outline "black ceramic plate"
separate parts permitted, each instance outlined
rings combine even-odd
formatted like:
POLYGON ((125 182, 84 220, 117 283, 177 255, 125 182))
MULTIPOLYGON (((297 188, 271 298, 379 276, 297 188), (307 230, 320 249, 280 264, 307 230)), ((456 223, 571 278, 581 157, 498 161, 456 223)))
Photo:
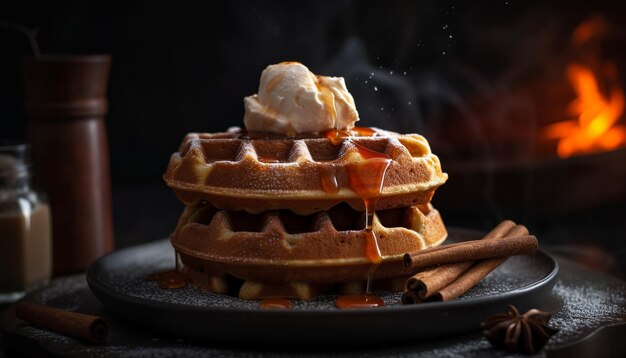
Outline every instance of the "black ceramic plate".
MULTIPOLYGON (((550 309, 550 294, 557 277, 558 265, 551 256, 541 251, 536 254, 512 257, 459 299, 448 302, 425 303, 416 305, 400 305, 400 293, 380 294, 387 306, 379 308, 343 310, 335 308, 333 295, 319 297, 311 301, 297 301, 291 310, 273 310, 259 309, 257 301, 248 301, 228 296, 212 294, 193 286, 175 290, 162 290, 153 282, 144 281, 147 274, 174 267, 174 253, 167 239, 111 253, 100 259, 91 266, 87 274, 87 281, 92 291, 110 312, 129 321, 145 327, 181 336, 216 342, 244 344, 266 344, 276 346, 334 346, 382 344, 434 339, 478 330, 481 321, 495 313, 506 311, 507 304, 513 304, 521 310, 532 308, 550 309)), ((475 239, 481 236, 474 231, 449 230, 452 241, 475 239)))

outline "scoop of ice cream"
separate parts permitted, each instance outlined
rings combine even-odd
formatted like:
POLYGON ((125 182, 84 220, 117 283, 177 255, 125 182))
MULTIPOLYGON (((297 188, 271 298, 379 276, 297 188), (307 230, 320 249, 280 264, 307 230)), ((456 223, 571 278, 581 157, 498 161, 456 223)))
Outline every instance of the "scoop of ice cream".
POLYGON ((318 76, 309 71, 308 67, 296 62, 285 62, 268 66, 262 73, 258 93, 244 98, 245 113, 244 122, 246 129, 252 131, 266 131, 291 135, 298 133, 321 132, 333 129, 344 130, 349 130, 353 128, 355 122, 359 119, 353 98, 347 89, 343 77, 334 77, 318 76))

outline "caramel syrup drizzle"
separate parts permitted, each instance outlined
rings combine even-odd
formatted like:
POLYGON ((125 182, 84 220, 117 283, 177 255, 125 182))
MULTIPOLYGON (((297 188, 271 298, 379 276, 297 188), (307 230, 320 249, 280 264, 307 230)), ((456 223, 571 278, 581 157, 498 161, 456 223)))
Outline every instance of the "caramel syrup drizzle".
MULTIPOLYGON (((340 296, 336 303, 337 307, 341 308, 376 307, 384 304, 380 298, 371 294, 371 283, 373 274, 383 260, 376 235, 372 228, 372 224, 376 205, 382 192, 385 174, 391 162, 391 158, 385 154, 371 150, 353 141, 360 155, 364 159, 363 163, 350 164, 346 167, 349 187, 363 199, 365 210, 365 225, 366 241, 364 247, 364 255, 372 264, 368 272, 366 291, 365 295, 340 296)), ((355 135, 362 136, 375 136, 376 132, 370 128, 356 127, 351 131, 330 130, 326 133, 326 137, 334 144, 338 144, 342 141, 355 135)), ((322 175, 322 187, 331 180, 322 175)))
POLYGON ((175 253, 175 268, 171 270, 162 271, 153 273, 147 276, 145 280, 148 281, 155 281, 161 289, 177 289, 186 287, 190 280, 189 276, 185 273, 182 267, 182 263, 180 261, 180 257, 177 251, 175 253))
POLYGON ((336 307, 341 309, 358 308, 371 308, 384 306, 384 301, 380 297, 370 294, 363 295, 344 295, 337 298, 336 303, 336 307))
POLYGON ((336 175, 336 169, 333 167, 320 167, 320 181, 323 191, 328 194, 335 194, 339 192, 340 188, 336 175))
POLYGON ((268 299, 265 299, 261 301, 260 300, 259 306, 260 308, 267 309, 289 309, 293 308, 293 304, 290 300, 278 298, 272 298, 268 299))
POLYGON ((258 159, 260 162, 267 163, 280 163, 281 161, 277 158, 269 156, 259 156, 258 159))
POLYGON ((327 131, 325 134, 326 138, 330 140, 334 145, 340 144, 343 140, 348 139, 354 136, 372 137, 378 135, 374 129, 367 127, 354 127, 353 129, 348 131, 344 130, 339 130, 335 129, 327 131))
POLYGON ((153 273, 146 277, 146 281, 156 281, 161 289, 177 289, 186 287, 189 281, 189 277, 184 273, 180 272, 176 269, 166 271, 153 273))

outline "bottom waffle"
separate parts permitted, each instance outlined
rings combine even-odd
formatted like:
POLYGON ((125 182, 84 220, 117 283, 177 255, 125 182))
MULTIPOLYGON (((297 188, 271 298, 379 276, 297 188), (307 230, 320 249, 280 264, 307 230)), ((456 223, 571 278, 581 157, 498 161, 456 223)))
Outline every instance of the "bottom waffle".
MULTIPOLYGON (((218 277, 208 275, 185 267, 183 270, 187 273, 190 279, 195 285, 214 293, 227 294, 249 300, 257 300, 269 298, 282 298, 304 300, 311 299, 323 293, 333 293, 342 295, 361 294, 365 293, 366 289, 366 281, 343 282, 334 284, 330 283, 316 283, 296 282, 276 284, 241 280, 229 275, 218 277)), ((398 278, 380 279, 372 281, 372 290, 376 291, 397 292, 404 290, 407 277, 402 277, 398 278)))
MULTIPOLYGON (((372 264, 364 255, 367 234, 362 230, 365 223, 365 213, 355 211, 346 205, 334 207, 328 211, 304 216, 300 216, 286 210, 272 211, 254 215, 243 212, 220 211, 209 204, 186 208, 170 239, 192 281, 214 292, 223 293, 230 290, 227 277, 232 276, 244 281, 238 295, 243 298, 255 298, 275 296, 286 296, 287 291, 312 292, 301 296, 309 296, 333 283, 365 281, 372 264), (305 288, 293 289, 294 285, 305 288)), ((377 211, 371 225, 377 237, 383 260, 372 276, 374 280, 409 276, 402 263, 402 255, 407 252, 415 251, 438 245, 447 238, 447 232, 438 211, 428 204, 396 209, 377 211)))

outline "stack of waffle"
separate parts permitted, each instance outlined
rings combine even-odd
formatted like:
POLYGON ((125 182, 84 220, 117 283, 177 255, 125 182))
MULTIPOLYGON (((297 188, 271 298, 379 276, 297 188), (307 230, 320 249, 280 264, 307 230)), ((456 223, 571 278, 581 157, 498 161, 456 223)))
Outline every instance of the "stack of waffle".
POLYGON ((171 238, 181 266, 195 284, 217 293, 232 293, 246 299, 277 297, 307 299, 328 290, 346 293, 356 293, 368 277, 392 290, 400 290, 408 273, 402 264, 402 254, 438 245, 446 239, 447 233, 439 214, 429 203, 435 191, 447 178, 436 156, 431 153, 428 143, 423 137, 415 134, 403 135, 376 129, 337 140, 321 136, 288 137, 256 134, 233 128, 230 132, 210 134, 189 134, 171 158, 164 179, 186 207, 171 238), (370 182, 375 173, 368 171, 367 160, 362 156, 360 148, 384 155, 390 159, 379 195, 372 201, 374 213, 370 226, 377 238, 382 261, 372 273, 372 260, 364 254, 367 243, 365 200, 355 186, 370 182), (403 283, 394 287, 394 281, 403 283))

